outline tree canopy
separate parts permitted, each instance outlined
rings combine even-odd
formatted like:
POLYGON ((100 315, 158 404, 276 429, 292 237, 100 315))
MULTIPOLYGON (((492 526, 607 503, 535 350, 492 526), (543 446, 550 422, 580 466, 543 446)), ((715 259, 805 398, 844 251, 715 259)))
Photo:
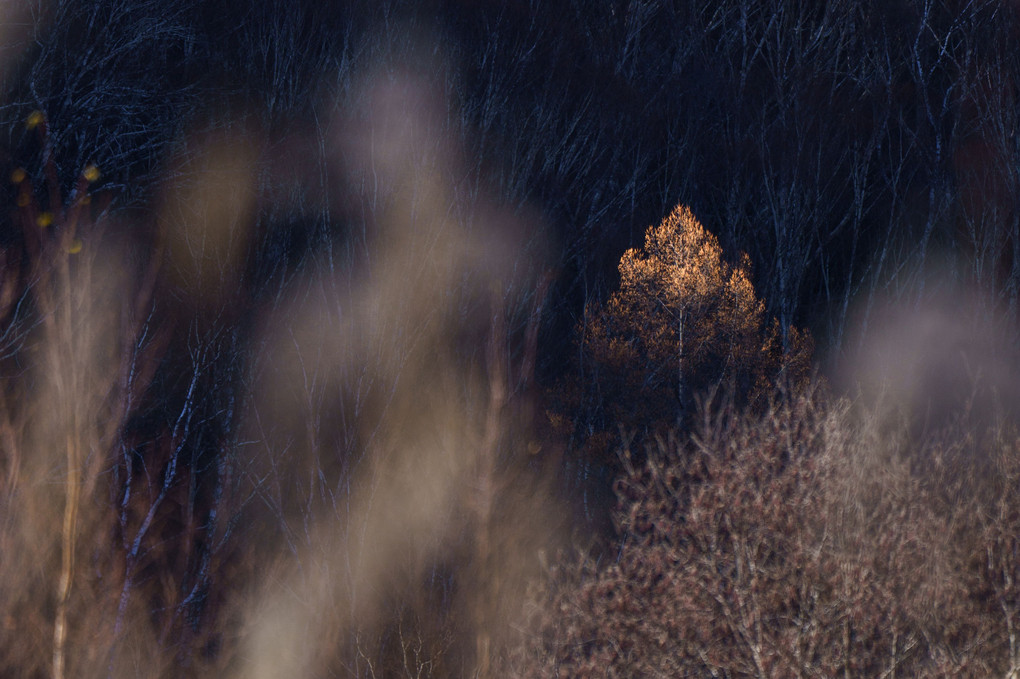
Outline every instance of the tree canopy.
POLYGON ((594 366, 603 396, 608 398, 610 419, 640 428, 658 424, 672 424, 688 410, 697 392, 718 385, 731 391, 740 402, 750 403, 762 397, 765 387, 773 384, 785 367, 794 381, 801 379, 809 369, 811 342, 807 332, 789 328, 790 349, 784 356, 778 321, 767 321, 764 302, 757 295, 752 283, 749 257, 741 253, 736 265, 729 264, 716 237, 703 226, 687 206, 678 205, 667 217, 646 230, 644 247, 627 249, 619 264, 620 286, 603 306, 588 309, 586 330, 581 332, 584 353, 594 366))

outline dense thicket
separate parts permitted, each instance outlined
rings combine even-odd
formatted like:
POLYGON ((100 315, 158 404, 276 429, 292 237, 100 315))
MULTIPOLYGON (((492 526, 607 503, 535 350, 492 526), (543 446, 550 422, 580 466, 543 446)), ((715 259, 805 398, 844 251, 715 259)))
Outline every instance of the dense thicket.
POLYGON ((142 191, 141 170, 165 157, 170 142, 190 124, 225 125, 242 112, 256 116, 278 136, 313 129, 325 106, 351 107, 353 86, 372 67, 391 69, 410 58, 450 101, 446 129, 467 134, 471 162, 504 201, 540 208, 559 237, 564 291, 576 314, 582 301, 603 296, 619 255, 676 203, 688 204, 730 253, 748 252, 764 299, 784 326, 807 323, 831 345, 842 347, 851 303, 879 295, 916 296, 946 275, 982 288, 997 310, 1016 314, 1016 102, 1020 63, 1011 45, 1018 35, 1016 7, 1003 1, 846 2, 731 0, 707 7, 658 2, 429 4, 414 11, 398 4, 246 3, 219 10, 183 2, 154 4, 64 1, 37 5, 32 37, 8 79, 4 110, 8 129, 31 109, 47 110, 65 176, 88 161, 103 165, 110 183, 142 191))
POLYGON ((589 558, 561 565, 534 596, 534 635, 527 637, 505 669, 516 676, 783 677, 881 676, 960 677, 1012 676, 1019 670, 1015 631, 1020 613, 1017 584, 1015 485, 1018 471, 1016 432, 1010 425, 976 431, 965 418, 956 418, 923 440, 910 438, 896 409, 869 412, 809 391, 758 416, 738 416, 724 403, 705 408, 697 436, 688 442, 662 438, 639 465, 625 449, 626 472, 617 481, 619 549, 599 563, 589 558))

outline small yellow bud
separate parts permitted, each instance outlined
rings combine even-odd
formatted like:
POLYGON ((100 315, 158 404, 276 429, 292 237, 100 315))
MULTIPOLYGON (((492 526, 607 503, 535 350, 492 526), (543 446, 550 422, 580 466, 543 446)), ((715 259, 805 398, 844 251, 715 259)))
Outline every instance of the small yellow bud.
POLYGON ((91 197, 89 194, 85 194, 80 197, 79 201, 78 201, 80 205, 89 205, 91 202, 91 197))
POLYGON ((26 173, 24 169, 19 167, 12 171, 10 177, 12 183, 19 184, 26 179, 26 173))
POLYGON ((77 254, 82 250, 83 246, 82 241, 78 238, 74 238, 68 245, 66 249, 67 253, 72 254, 77 254))
POLYGON ((40 228, 45 228, 50 226, 53 222, 53 217, 52 213, 48 212, 43 212, 38 215, 36 220, 37 224, 40 228))
POLYGON ((94 182, 98 180, 101 175, 99 169, 95 165, 89 164, 83 171, 83 176, 89 183, 94 182))
POLYGON ((41 111, 37 110, 29 114, 26 120, 26 129, 32 129, 43 123, 45 119, 44 115, 41 111))

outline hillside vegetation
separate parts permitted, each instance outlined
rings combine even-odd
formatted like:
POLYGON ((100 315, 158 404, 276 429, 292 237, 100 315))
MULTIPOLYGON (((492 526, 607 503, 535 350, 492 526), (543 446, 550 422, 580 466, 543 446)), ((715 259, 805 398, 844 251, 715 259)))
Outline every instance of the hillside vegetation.
POLYGON ((26 677, 1020 677, 1020 388, 1020 7, 1004 0, 784 0, 533 2, 238 0, 10 0, 0 9, 0 451, 0 677, 26 677))

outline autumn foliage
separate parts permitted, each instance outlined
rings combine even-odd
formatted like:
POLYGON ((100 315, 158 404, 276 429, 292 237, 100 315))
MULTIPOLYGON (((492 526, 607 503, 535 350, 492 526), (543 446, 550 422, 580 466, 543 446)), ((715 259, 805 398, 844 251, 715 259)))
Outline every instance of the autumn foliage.
POLYGON ((625 471, 617 483, 618 551, 558 568, 534 600, 536 634, 514 660, 519 676, 624 677, 965 677, 1016 676, 1020 565, 1016 558, 1020 521, 1015 490, 1020 468, 1020 447, 1015 431, 1004 425, 975 437, 961 418, 923 440, 911 440, 898 418, 809 392, 754 416, 737 414, 729 405, 705 408, 693 440, 660 439, 640 465, 624 450, 625 471))
POLYGON ((759 402, 773 388, 782 372, 787 384, 800 384, 810 371, 811 343, 808 333, 788 327, 785 346, 781 329, 775 320, 768 321, 763 301, 755 294, 748 257, 742 254, 737 265, 728 264, 717 239, 697 219, 688 207, 679 205, 658 225, 647 228, 644 247, 626 250, 619 264, 620 286, 603 307, 590 307, 580 333, 583 351, 593 367, 593 377, 605 399, 608 421, 640 429, 673 425, 689 411, 698 392, 720 386, 733 393, 740 403, 759 402))

